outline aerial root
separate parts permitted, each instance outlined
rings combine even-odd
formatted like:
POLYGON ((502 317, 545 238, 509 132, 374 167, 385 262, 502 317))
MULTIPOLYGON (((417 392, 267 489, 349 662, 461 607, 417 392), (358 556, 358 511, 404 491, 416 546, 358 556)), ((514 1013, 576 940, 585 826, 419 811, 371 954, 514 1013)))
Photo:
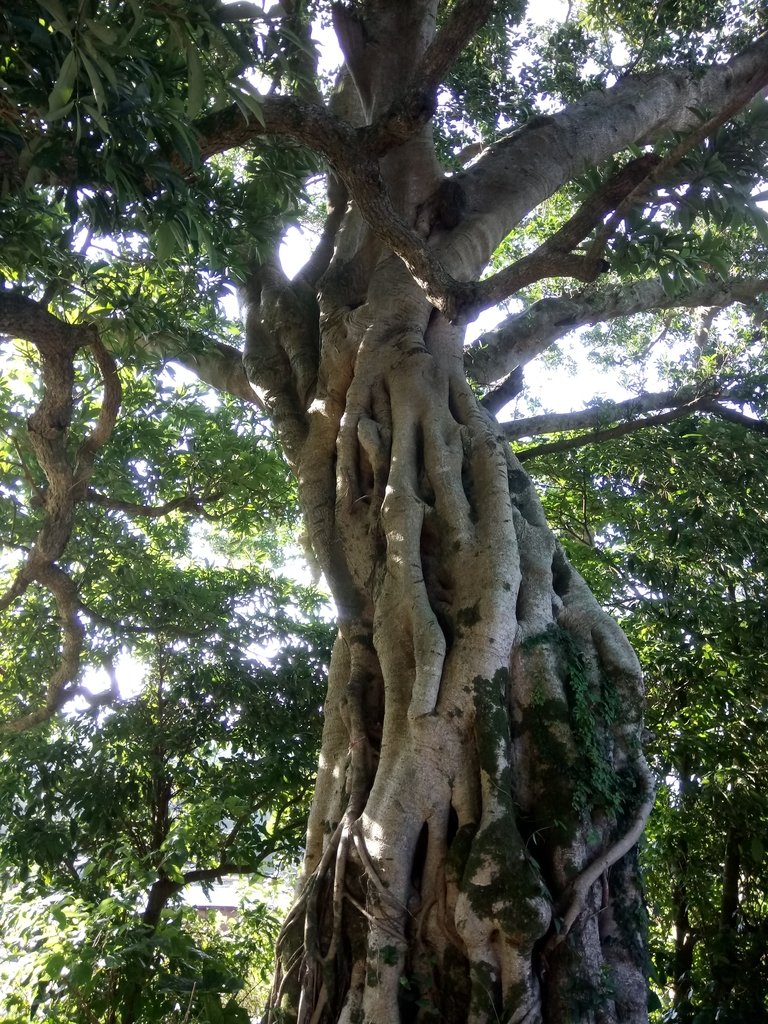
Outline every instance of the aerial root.
POLYGON ((645 760, 641 757, 636 763, 645 783, 645 796, 628 829, 616 842, 600 855, 581 872, 570 886, 571 900, 563 917, 561 930, 551 937, 546 946, 546 951, 551 951, 564 941, 582 910, 589 892, 593 885, 639 841, 654 805, 655 795, 655 786, 653 778, 645 760))
MULTIPOLYGON (((294 905, 289 912, 279 934, 276 944, 277 971, 266 1007, 265 1022, 269 1024, 276 1020, 274 1016, 284 996, 286 986, 306 955, 312 965, 309 976, 302 985, 303 990, 299 1008, 299 1020, 307 1020, 303 1007, 307 985, 314 983, 314 966, 324 961, 319 952, 318 937, 318 902, 320 886, 332 862, 335 862, 334 883, 334 938, 337 931, 335 896, 338 885, 336 877, 341 865, 341 871, 347 859, 338 856, 344 834, 346 821, 342 820, 336 827, 317 866, 305 883, 294 905), (284 972, 280 968, 286 942, 295 924, 304 915, 303 940, 290 956, 284 972)), ((319 1005, 325 986, 323 982, 317 1004, 319 1005)))
POLYGON ((399 916, 407 908, 388 891, 375 868, 360 830, 360 819, 352 820, 349 811, 336 827, 317 866, 306 882, 296 902, 285 921, 276 945, 277 960, 280 965, 288 936, 302 916, 304 920, 303 940, 291 954, 285 969, 276 975, 273 989, 267 1004, 265 1018, 266 1024, 273 1024, 288 984, 303 960, 306 966, 301 986, 298 1013, 298 1024, 318 1024, 331 998, 322 968, 328 968, 337 956, 342 928, 343 903, 345 899, 361 914, 384 931, 399 939, 399 932, 386 916, 376 916, 364 907, 348 892, 345 882, 351 840, 367 878, 384 905, 396 910, 399 916), (319 929, 319 899, 324 880, 333 870, 333 920, 330 940, 325 952, 321 951, 319 929))
POLYGON ((280 969, 280 959, 278 955, 277 962, 278 966, 272 992, 270 992, 265 1009, 264 1024, 272 1024, 275 1020, 273 1013, 279 1006, 282 1000, 286 986, 300 964, 304 946, 299 946, 291 957, 283 973, 280 969))
POLYGON ((383 902, 388 904, 399 913, 403 911, 409 913, 407 906, 389 892, 380 878, 368 852, 364 838, 360 831, 360 818, 351 827, 351 833, 355 848, 368 879, 383 902))
POLYGON ((336 854, 334 870, 333 895, 333 926, 331 938, 327 951, 321 958, 324 964, 330 963, 335 956, 338 948, 338 939, 341 931, 346 868, 349 847, 350 829, 345 827, 341 833, 336 854))

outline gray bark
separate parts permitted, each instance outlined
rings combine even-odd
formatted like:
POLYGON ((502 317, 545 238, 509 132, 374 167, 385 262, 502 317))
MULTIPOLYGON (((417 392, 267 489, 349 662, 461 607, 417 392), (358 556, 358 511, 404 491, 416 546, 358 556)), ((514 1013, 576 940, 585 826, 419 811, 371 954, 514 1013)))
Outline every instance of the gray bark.
POLYGON ((747 50, 723 64, 695 71, 671 69, 654 74, 625 78, 609 90, 589 94, 583 100, 550 117, 536 118, 533 123, 492 146, 475 164, 458 177, 468 196, 468 216, 440 253, 448 269, 460 278, 466 269, 473 277, 509 231, 530 211, 574 177, 630 145, 647 145, 672 132, 694 131, 702 122, 697 111, 705 110, 713 115, 732 106, 735 96, 745 103, 768 83, 768 39, 763 35, 747 50))
MULTIPOLYGON (((303 884, 278 944, 278 967, 267 1020, 288 1019, 307 1024, 395 1024, 408 1022, 638 1024, 646 1020, 644 911, 634 850, 652 803, 653 787, 641 750, 643 694, 639 664, 619 628, 600 608, 552 535, 530 482, 496 423, 478 403, 467 382, 463 362, 463 332, 440 313, 397 253, 397 239, 415 235, 425 252, 453 260, 450 270, 476 274, 490 244, 471 209, 465 221, 447 230, 435 210, 441 177, 427 123, 380 160, 381 182, 401 233, 395 237, 345 179, 353 201, 336 235, 335 254, 318 287, 320 333, 314 374, 305 375, 318 319, 308 305, 286 318, 303 288, 260 271, 249 290, 247 372, 274 420, 297 476, 309 537, 338 605, 339 633, 331 664, 318 782, 308 832, 303 884)), ((376 69, 352 66, 367 113, 392 110, 403 66, 418 66, 432 33, 434 6, 371 3, 364 36, 370 49, 379 38, 402 40, 402 51, 375 50, 376 69)), ((347 26, 350 65, 360 58, 354 26, 347 26)))
POLYGON ((466 350, 465 363, 469 375, 480 384, 491 385, 517 367, 526 365, 557 341, 578 328, 643 313, 672 308, 720 307, 740 303, 751 303, 768 289, 768 282, 763 278, 733 278, 727 281, 715 280, 705 285, 693 287, 688 293, 668 296, 660 280, 642 280, 625 286, 587 289, 581 294, 542 299, 504 320, 497 328, 482 335, 466 350))

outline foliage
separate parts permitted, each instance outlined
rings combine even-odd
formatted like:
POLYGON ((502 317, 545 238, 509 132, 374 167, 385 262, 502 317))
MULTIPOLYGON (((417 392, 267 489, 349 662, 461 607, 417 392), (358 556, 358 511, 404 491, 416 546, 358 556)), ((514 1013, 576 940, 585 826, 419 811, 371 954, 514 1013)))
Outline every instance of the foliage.
POLYGON ((644 857, 653 928, 654 983, 661 998, 658 1020, 697 1021, 763 1019, 768 981, 764 954, 768 907, 763 860, 768 846, 768 804, 759 780, 767 770, 765 674, 768 502, 765 485, 768 456, 766 441, 731 425, 718 425, 699 419, 555 458, 536 460, 549 516, 557 524, 568 552, 595 589, 615 610, 647 669, 649 749, 660 791, 647 834, 644 857), (678 977, 684 940, 692 952, 684 978, 678 977), (729 858, 736 863, 737 892, 726 866, 729 858))
MULTIPOLYGON (((315 767, 327 629, 306 620, 296 602, 312 608, 313 597, 263 573, 168 565, 164 571, 156 558, 143 570, 152 576, 154 602, 146 632, 132 638, 129 626, 118 656, 119 688, 127 693, 96 690, 91 706, 73 708, 44 731, 22 732, 8 743, 0 767, 3 806, 9 808, 0 843, 4 869, 3 931, 8 946, 5 969, 13 976, 6 993, 3 1020, 171 1020, 178 1003, 181 1018, 205 1021, 246 1020, 235 996, 255 966, 244 963, 248 951, 258 950, 263 965, 274 920, 262 903, 238 923, 239 931, 225 939, 196 934, 195 914, 178 902, 191 883, 208 887, 229 875, 273 875, 299 851, 315 767), (168 616, 164 625, 152 622, 152 614, 168 616)), ((131 549, 111 559, 115 581, 137 569, 125 592, 139 584, 142 570, 131 549)), ((95 630, 93 656, 109 662, 113 631, 95 630)), ((125 600, 118 603, 135 630, 141 620, 141 591, 134 611, 125 600)))
MULTIPOLYGON (((7 945, 2 998, 3 1020, 244 1021, 242 986, 266 968, 276 920, 267 903, 258 902, 225 937, 202 925, 182 899, 190 884, 213 885, 223 877, 270 877, 298 857, 313 779, 329 632, 318 616, 320 596, 272 569, 293 529, 292 488, 285 465, 269 444, 264 424, 253 409, 180 380, 179 374, 130 362, 123 365, 123 413, 91 480, 91 489, 63 563, 76 584, 87 635, 81 692, 49 727, 8 738, 0 765, 4 817, 0 846, 4 890, 3 931, 7 945), (233 447, 231 438, 247 432, 252 443, 233 447)), ((30 351, 22 345, 6 359, 3 447, 3 546, 9 552, 30 548, 39 530, 45 479, 29 447, 25 423, 40 396, 30 351)), ((57 655, 58 632, 43 590, 7 611, 2 632, 2 706, 6 721, 39 704, 57 655)), ((82 433, 99 410, 85 360, 78 368, 79 401, 72 433, 82 433)))

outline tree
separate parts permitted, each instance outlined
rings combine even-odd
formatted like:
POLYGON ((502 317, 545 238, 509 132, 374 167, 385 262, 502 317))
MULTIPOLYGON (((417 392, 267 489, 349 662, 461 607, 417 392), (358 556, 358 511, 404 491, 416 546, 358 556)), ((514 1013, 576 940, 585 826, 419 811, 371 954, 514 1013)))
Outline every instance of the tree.
POLYGON ((316 716, 318 678, 300 647, 289 648, 267 671, 247 663, 204 665, 190 672, 188 659, 195 646, 177 643, 157 650, 149 678, 135 697, 103 696, 80 715, 70 710, 54 729, 24 731, 11 739, 0 767, 0 788, 8 813, 0 843, 3 885, 2 920, 4 976, 0 985, 0 1007, 3 1021, 141 1022, 191 1019, 228 1024, 242 1024, 250 1019, 237 996, 252 972, 264 967, 277 924, 265 898, 253 900, 227 943, 218 938, 216 924, 205 929, 186 895, 194 885, 208 887, 227 879, 261 880, 296 862, 311 789, 313 750, 311 723, 316 716), (260 955, 261 962, 243 963, 244 952, 260 955), (298 746, 292 734, 310 732, 298 746))
MULTIPOLYGON (((596 2, 538 37, 519 2, 400 0, 282 5, 66 4, 45 0, 4 16, 8 91, 2 162, 9 226, 25 234, 7 250, 0 313, 3 333, 34 345, 43 385, 27 438, 44 480, 27 527, 34 537, 1 605, 17 609, 41 588, 62 622, 61 651, 42 700, 31 685, 6 729, 19 731, 49 717, 76 690, 84 638, 75 562, 61 567, 80 506, 94 501, 90 479, 116 421, 120 394, 116 358, 173 358, 212 386, 265 409, 296 478, 308 541, 336 602, 340 629, 331 660, 319 775, 308 830, 303 888, 278 941, 278 965, 269 1017, 318 1022, 644 1021, 647 1015, 645 918, 635 849, 653 802, 653 782, 642 751, 643 695, 639 664, 620 629, 598 604, 550 530, 530 479, 507 441, 547 423, 500 426, 489 412, 519 388, 521 367, 576 327, 656 312, 757 305, 763 293, 765 219, 755 198, 765 149, 768 52, 757 5, 664 5, 649 24, 644 6, 596 2), (291 282, 275 257, 282 228, 300 212, 319 171, 327 178, 326 215, 313 256, 291 282), (332 92, 317 74, 308 23, 330 14, 345 64, 332 92), (215 292, 227 279, 242 283, 247 309, 244 352, 223 342, 215 292), (475 315, 515 295, 526 305, 464 351, 464 327, 475 315), (75 399, 75 368, 102 380, 101 408, 75 399), (104 235, 119 240, 122 254, 92 255, 104 235), (252 67, 269 83, 259 94, 246 75, 252 67), (614 66, 620 31, 627 63, 614 66)), ((751 405, 762 393, 748 374, 729 381, 714 357, 670 388, 583 415, 605 432, 667 422, 692 410, 758 429, 751 405)))

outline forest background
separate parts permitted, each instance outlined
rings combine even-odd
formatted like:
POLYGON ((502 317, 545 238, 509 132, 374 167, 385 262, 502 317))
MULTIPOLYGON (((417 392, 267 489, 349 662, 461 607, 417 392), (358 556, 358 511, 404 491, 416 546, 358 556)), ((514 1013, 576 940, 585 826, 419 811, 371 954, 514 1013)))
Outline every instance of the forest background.
MULTIPOLYGON (((310 26, 330 32, 330 4, 25 1, 0 13, 1 347, 0 534, 2 538, 0 861, 2 868, 0 1012, 6 1021, 248 1021, 263 1011, 284 898, 275 893, 297 872, 312 792, 333 629, 323 582, 294 569, 302 549, 295 483, 264 406, 238 368, 242 329, 232 299, 295 224, 322 246, 328 230, 323 160, 300 141, 286 144, 272 128, 267 97, 306 93, 317 53, 310 26), (227 925, 194 909, 187 893, 235 878, 246 879, 241 910, 227 925), (232 105, 248 128, 249 142, 205 148, 205 129, 232 105), (72 350, 69 399, 55 398, 61 368, 50 355, 61 344, 72 350), (58 452, 35 441, 34 423, 63 425, 66 437, 58 452)), ((647 752, 658 792, 641 851, 649 910, 652 1020, 705 1023, 768 1020, 768 832, 765 650, 768 517, 765 320, 767 103, 751 96, 716 122, 702 109, 698 137, 671 132, 660 147, 662 169, 641 203, 619 209, 606 261, 616 306, 580 315, 585 288, 555 274, 528 285, 475 327, 474 384, 538 486, 549 523, 601 604, 617 617, 645 667, 647 752), (546 318, 547 302, 566 291, 580 336, 552 331, 546 347, 525 349, 524 310, 546 318), (494 345, 495 320, 520 331, 517 362, 496 378, 482 363, 494 345), (652 309, 618 301, 625 281, 660 289, 652 309), (555 399, 571 390, 571 411, 555 399)), ((559 20, 526 20, 517 4, 499 4, 444 77, 435 118, 442 162, 456 174, 496 140, 632 73, 723 60, 754 42, 765 28, 758 4, 590 2, 571 5, 559 20)), ((537 207, 493 255, 494 271, 535 252, 616 169, 602 165, 574 179, 537 207)), ((331 96, 335 76, 327 70, 312 87, 331 96)))

